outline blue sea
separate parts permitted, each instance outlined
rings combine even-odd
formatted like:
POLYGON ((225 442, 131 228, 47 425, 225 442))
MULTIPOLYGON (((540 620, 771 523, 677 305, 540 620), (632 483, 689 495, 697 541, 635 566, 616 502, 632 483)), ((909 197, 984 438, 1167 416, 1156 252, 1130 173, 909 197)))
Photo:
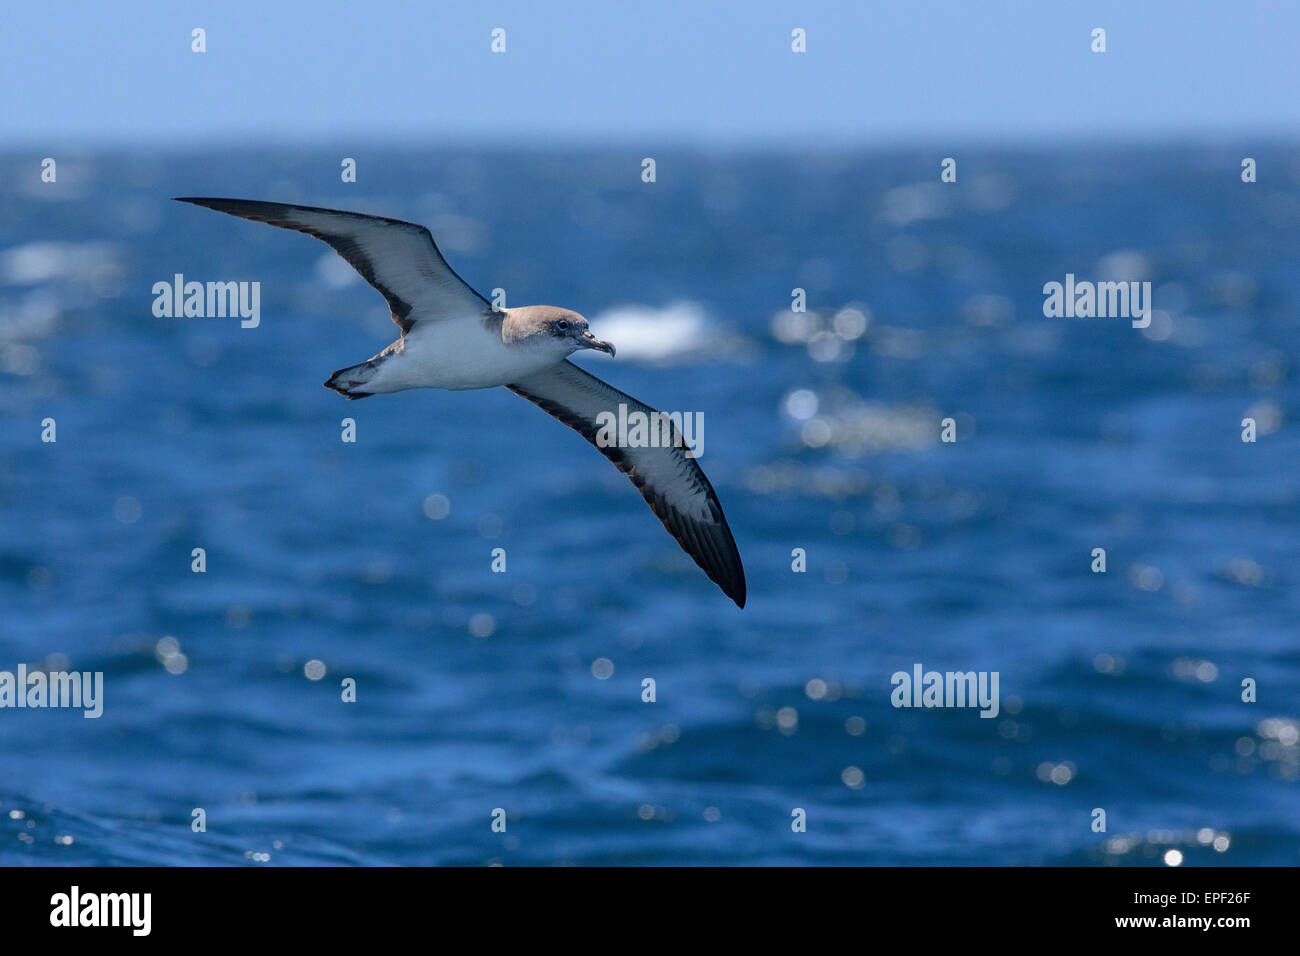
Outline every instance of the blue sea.
POLYGON ((71 709, 0 709, 0 865, 751 865, 888 864, 1181 865, 1300 864, 1299 308, 1300 145, 1191 142, 961 150, 954 184, 939 181, 944 149, 655 151, 655 182, 642 181, 643 149, 409 149, 322 145, 57 152, 57 181, 41 182, 41 153, 0 155, 0 670, 103 672, 102 717, 71 709), (702 414, 705 467, 745 560, 750 600, 740 611, 678 549, 629 483, 576 434, 509 392, 402 392, 349 403, 320 383, 396 338, 384 301, 321 242, 168 200, 187 195, 269 199, 377 213, 427 224, 454 268, 484 295, 575 308, 619 353, 579 360, 618 387, 659 408, 702 414), (260 320, 155 317, 153 286, 184 280, 260 282, 260 320), (1045 317, 1044 284, 1075 280, 1151 282, 1151 319, 1045 317), (893 674, 923 670, 997 673, 999 709, 894 707, 893 674), (1258 161, 1258 182, 1241 182, 1242 156, 1258 161), (357 183, 341 182, 342 157, 357 159, 357 183))

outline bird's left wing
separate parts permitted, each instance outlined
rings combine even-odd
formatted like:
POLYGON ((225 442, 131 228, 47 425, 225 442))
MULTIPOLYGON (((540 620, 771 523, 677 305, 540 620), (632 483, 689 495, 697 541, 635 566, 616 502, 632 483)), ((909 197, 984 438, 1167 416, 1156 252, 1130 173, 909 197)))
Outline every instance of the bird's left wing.
POLYGON ((406 335, 416 323, 491 311, 491 304, 463 281, 451 268, 438 249, 428 229, 417 224, 388 218, 323 208, 250 200, 193 197, 176 199, 235 216, 305 233, 326 242, 387 300, 393 319, 406 335))
POLYGON ((695 459, 688 455, 676 426, 672 426, 672 442, 666 447, 622 447, 600 439, 602 428, 597 418, 605 411, 618 420, 620 403, 630 412, 639 411, 652 421, 661 413, 620 391, 566 360, 540 373, 507 386, 581 434, 630 478, 667 530, 702 569, 739 607, 745 606, 746 584, 741 559, 715 492, 695 459))

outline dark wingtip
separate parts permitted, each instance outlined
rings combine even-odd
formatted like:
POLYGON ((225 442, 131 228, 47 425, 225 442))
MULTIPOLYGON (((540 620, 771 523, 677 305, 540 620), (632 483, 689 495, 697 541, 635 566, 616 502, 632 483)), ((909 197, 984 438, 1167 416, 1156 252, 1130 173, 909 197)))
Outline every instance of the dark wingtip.
POLYGON ((171 197, 175 201, 230 214, 235 214, 234 208, 237 201, 206 197, 171 197))
POLYGON ((251 200, 245 200, 211 197, 172 197, 173 201, 186 203, 245 218, 250 218, 244 214, 256 210, 273 208, 275 204, 251 200))
POLYGON ((731 583, 730 587, 724 589, 724 593, 741 609, 745 607, 747 596, 747 588, 745 579, 743 569, 738 568, 737 579, 731 583))
POLYGON ((721 566, 704 564, 697 561, 710 579, 719 589, 741 609, 745 607, 747 596, 747 584, 743 567, 740 563, 739 551, 733 551, 731 562, 721 566))
MULTIPOLYGON (((728 557, 724 564, 716 570, 720 572, 716 577, 712 571, 706 571, 723 592, 741 609, 745 607, 747 596, 747 582, 739 551, 723 517, 722 524, 729 549, 728 557)), ((721 518, 720 503, 718 509, 721 518)))

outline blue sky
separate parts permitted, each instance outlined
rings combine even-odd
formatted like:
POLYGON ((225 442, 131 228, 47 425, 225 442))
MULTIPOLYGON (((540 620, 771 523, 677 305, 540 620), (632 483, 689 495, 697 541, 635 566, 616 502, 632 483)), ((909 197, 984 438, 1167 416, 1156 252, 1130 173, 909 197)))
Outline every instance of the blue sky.
POLYGON ((7 4, 0 34, 0 70, 5 100, 0 127, 3 145, 214 142, 331 140, 359 133, 421 141, 654 141, 874 145, 957 136, 988 141, 1293 134, 1300 125, 1300 3, 1259 0, 1125 0, 1118 2, 955 0, 951 2, 712 0, 449 2, 134 2, 53 2, 7 4), (1092 28, 1106 28, 1108 53, 1089 51, 1092 28), (207 30, 207 53, 190 52, 190 30, 207 30), (790 30, 806 29, 808 52, 791 53, 790 30), (490 32, 504 27, 508 52, 492 54, 490 32))

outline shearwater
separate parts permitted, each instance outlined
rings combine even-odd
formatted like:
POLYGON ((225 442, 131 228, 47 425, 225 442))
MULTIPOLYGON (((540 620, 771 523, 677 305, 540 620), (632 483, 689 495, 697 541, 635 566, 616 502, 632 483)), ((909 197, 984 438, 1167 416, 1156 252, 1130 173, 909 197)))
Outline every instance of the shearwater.
MULTIPOLYGON (((570 310, 543 305, 498 309, 458 277, 443 257, 426 227, 400 220, 336 210, 252 200, 189 197, 177 200, 310 235, 327 243, 384 297, 401 332, 399 339, 368 361, 338 370, 323 384, 352 400, 411 388, 478 389, 505 386, 578 432, 629 477, 667 530, 716 585, 741 608, 746 602, 746 586, 741 559, 716 494, 680 435, 666 445, 630 448, 597 440, 599 423, 618 413, 620 404, 651 417, 661 414, 567 360, 578 349, 593 349, 615 355, 614 346, 593 336, 584 317, 570 310)), ((526 468, 518 483, 528 482, 526 468)))

